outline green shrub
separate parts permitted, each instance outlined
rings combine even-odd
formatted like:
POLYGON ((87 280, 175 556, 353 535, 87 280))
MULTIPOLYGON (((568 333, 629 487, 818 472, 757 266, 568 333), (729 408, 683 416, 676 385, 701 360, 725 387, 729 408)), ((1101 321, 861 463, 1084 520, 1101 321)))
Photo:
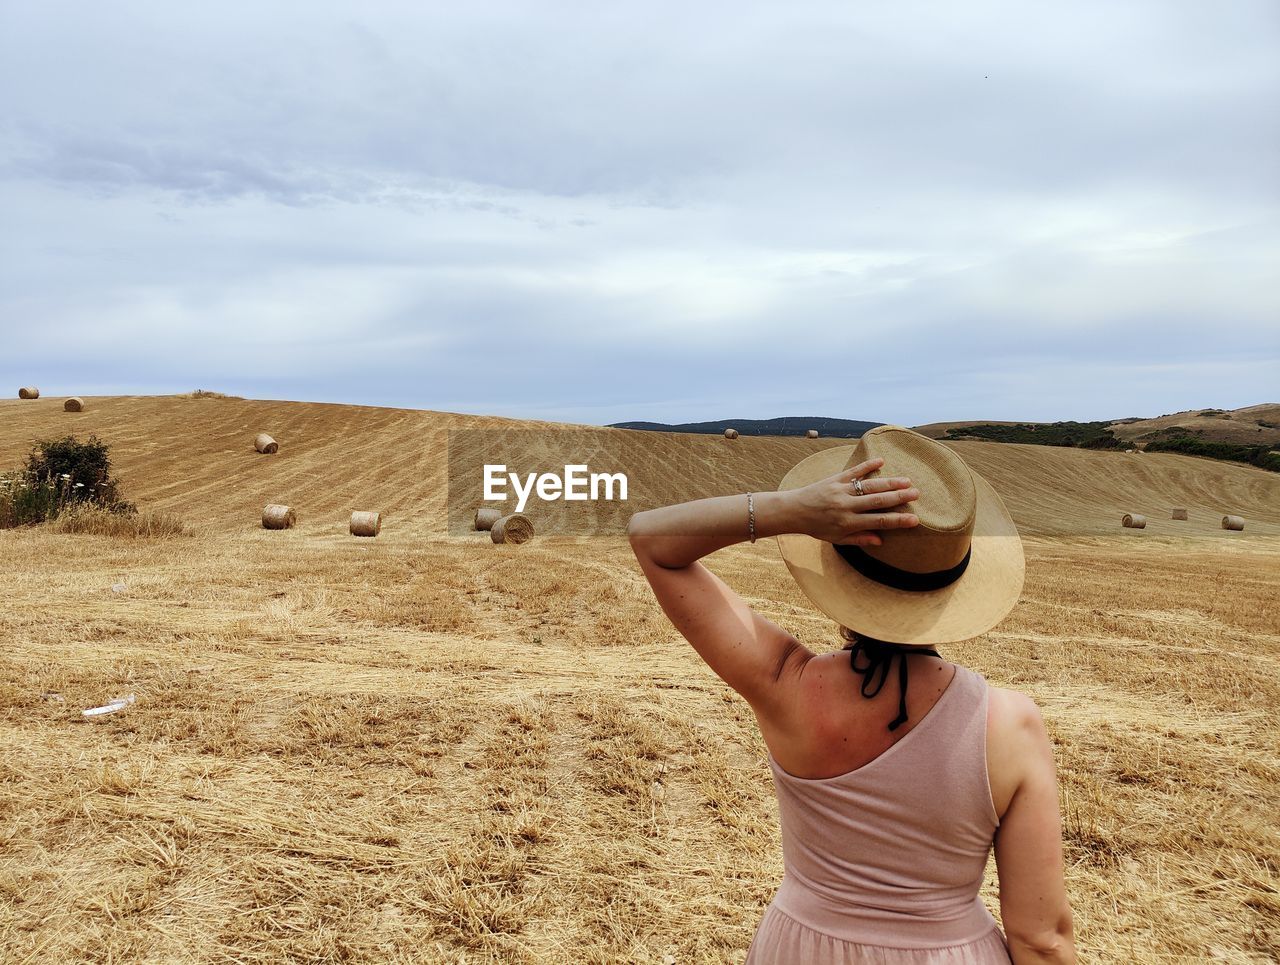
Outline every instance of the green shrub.
POLYGON ((62 438, 37 442, 27 459, 26 474, 34 482, 52 485, 60 494, 60 501, 68 503, 96 502, 115 511, 128 512, 134 508, 122 500, 119 494, 117 481, 111 476, 111 462, 108 445, 92 435, 83 443, 74 436, 69 435, 62 438))
POLYGON ((1136 437, 1134 441, 1148 443, 1155 440, 1163 440, 1195 437, 1204 435, 1205 430, 1201 427, 1172 426, 1150 431, 1136 437))
POLYGON ((1280 453, 1275 452, 1267 445, 1252 446, 1232 443, 1209 442, 1189 437, 1154 440, 1147 445, 1146 451, 1165 451, 1229 461, 1236 461, 1252 465, 1275 472, 1280 472, 1280 453))
MULTIPOLYGON (((0 528, 32 525, 54 520, 72 511, 84 510, 86 519, 96 514, 107 514, 123 518, 137 516, 136 507, 124 500, 111 470, 109 446, 92 435, 83 443, 71 435, 62 438, 37 442, 27 458, 25 467, 0 478, 0 528)), ((83 531, 67 528, 61 531, 83 531)))
POLYGON ((979 424, 949 429, 946 438, 951 439, 969 437, 999 442, 1099 449, 1117 448, 1121 443, 1114 435, 1108 422, 1088 422, 1084 423, 1068 421, 1034 425, 1027 424, 1009 425, 979 424))

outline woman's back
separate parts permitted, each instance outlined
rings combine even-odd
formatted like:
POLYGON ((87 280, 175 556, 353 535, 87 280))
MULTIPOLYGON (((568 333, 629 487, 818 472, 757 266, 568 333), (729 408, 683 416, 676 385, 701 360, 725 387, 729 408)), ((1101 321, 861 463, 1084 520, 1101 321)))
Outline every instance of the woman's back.
POLYGON ((781 901, 770 905, 751 948, 751 962, 990 963, 1074 962, 1070 908, 1065 891, 1057 790, 1051 742, 1034 703, 1023 695, 988 687, 980 676, 944 662, 927 645, 979 638, 1010 612, 1021 592, 1025 563, 1016 527, 996 491, 950 449, 902 427, 878 427, 852 446, 821 449, 791 468, 777 492, 715 497, 635 514, 627 531, 640 566, 668 618, 712 669, 751 705, 774 762, 788 854, 781 901), (849 653, 816 655, 790 633, 764 616, 699 561, 727 545, 775 535, 784 561, 801 590, 855 645, 849 653), (976 898, 993 836, 1004 937, 976 898), (989 925, 977 941, 953 943, 989 925), (883 686, 896 668, 897 686, 883 686))
MULTIPOLYGON (((784 881, 759 930, 749 962, 814 960, 814 935, 830 936, 852 945, 833 959, 864 960, 874 947, 913 951, 912 962, 1005 962, 1009 959, 995 921, 977 896, 998 822, 988 782, 986 758, 987 684, 979 674, 957 666, 950 683, 915 727, 878 756, 854 770, 831 777, 794 777, 771 756, 782 827, 785 870, 784 881)), ((833 958, 830 948, 821 955, 823 961, 833 958)))

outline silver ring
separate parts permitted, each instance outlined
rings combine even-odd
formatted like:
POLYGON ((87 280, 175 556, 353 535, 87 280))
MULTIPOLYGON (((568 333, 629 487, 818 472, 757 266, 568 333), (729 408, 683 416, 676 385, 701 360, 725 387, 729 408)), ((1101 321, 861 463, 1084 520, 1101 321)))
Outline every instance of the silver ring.
POLYGON ((861 479, 855 479, 853 484, 856 495, 861 496, 865 495, 861 479))

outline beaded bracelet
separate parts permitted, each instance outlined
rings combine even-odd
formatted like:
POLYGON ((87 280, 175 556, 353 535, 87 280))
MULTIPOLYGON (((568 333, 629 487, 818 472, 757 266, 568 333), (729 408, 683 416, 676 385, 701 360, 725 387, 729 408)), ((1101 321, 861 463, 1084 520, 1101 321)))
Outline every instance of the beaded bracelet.
POLYGON ((756 541, 755 514, 754 511, 754 498, 753 493, 748 492, 747 495, 748 511, 749 539, 752 544, 756 541))

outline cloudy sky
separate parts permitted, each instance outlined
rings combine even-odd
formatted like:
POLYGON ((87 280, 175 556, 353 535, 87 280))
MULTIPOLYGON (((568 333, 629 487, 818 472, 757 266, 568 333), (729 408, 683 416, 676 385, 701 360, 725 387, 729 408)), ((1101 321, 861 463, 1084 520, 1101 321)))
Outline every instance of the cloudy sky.
POLYGON ((112 3, 0 0, 0 381, 60 394, 166 393, 208 388, 247 396, 395 405, 591 422, 825 415, 913 424, 952 418, 1088 419, 1280 400, 1280 9, 1272 0, 1087 2, 699 3, 112 3))

